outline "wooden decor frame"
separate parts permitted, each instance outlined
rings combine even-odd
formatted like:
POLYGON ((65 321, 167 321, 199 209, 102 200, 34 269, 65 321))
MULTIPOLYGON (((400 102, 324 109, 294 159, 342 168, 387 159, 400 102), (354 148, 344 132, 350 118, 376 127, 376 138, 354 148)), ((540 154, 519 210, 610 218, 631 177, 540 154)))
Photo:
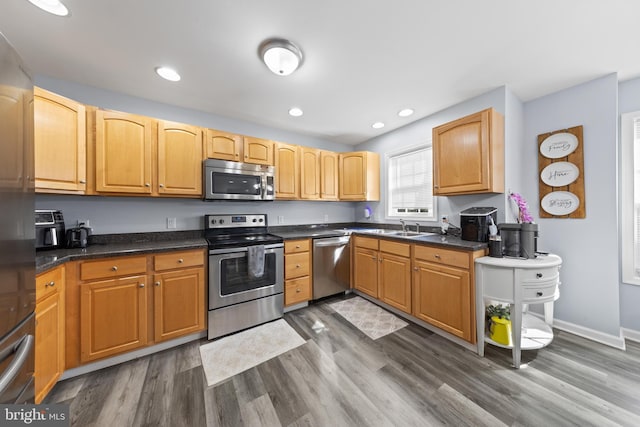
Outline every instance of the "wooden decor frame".
MULTIPOLYGON (((572 127, 538 135, 537 139, 538 147, 539 209, 539 217, 544 218, 586 218, 586 205, 584 183, 584 168, 583 125, 572 127), (571 165, 561 164, 568 166, 567 170, 571 173, 577 168, 578 177, 568 184, 553 186, 552 178, 549 174, 550 166, 543 179, 543 172, 550 164, 567 161, 571 165), (554 214, 546 211, 543 205, 543 200, 547 200, 547 209, 551 210, 548 205, 552 194, 556 192, 567 192, 572 194, 560 193, 555 194, 570 196, 563 200, 568 204, 574 203, 576 197, 579 204, 577 209, 568 214, 554 214), (566 134, 572 134, 577 140, 577 146, 573 149, 569 148, 567 156, 559 156, 562 150, 570 144, 563 144, 561 135, 557 145, 552 147, 548 138, 556 134, 566 134), (553 154, 543 154, 551 151, 557 148, 553 154), (545 199, 549 194, 549 198, 545 199)), ((560 203, 564 202, 561 197, 560 203)))

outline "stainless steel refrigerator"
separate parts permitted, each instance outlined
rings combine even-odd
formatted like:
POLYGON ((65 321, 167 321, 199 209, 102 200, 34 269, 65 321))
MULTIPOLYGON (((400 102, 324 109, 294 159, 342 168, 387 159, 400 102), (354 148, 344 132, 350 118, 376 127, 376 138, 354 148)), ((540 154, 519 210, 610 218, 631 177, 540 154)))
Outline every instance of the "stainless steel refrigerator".
POLYGON ((0 404, 21 403, 34 403, 34 394, 35 298, 34 160, 33 131, 33 84, 18 55, 2 34, 0 34, 0 404))

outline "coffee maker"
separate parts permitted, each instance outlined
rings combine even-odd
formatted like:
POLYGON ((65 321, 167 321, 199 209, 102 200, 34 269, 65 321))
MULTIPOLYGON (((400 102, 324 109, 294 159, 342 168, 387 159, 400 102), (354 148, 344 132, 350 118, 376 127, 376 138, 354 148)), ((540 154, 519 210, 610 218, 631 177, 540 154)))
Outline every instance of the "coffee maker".
POLYGON ((535 258, 537 249, 538 228, 538 224, 530 223, 501 223, 498 227, 502 240, 502 252, 504 256, 530 259, 535 258))
POLYGON ((488 242, 489 238, 489 226, 492 224, 497 222, 497 208, 493 207, 472 207, 460 212, 461 235, 461 239, 464 240, 479 242, 488 242))
POLYGON ((35 246, 36 250, 61 248, 65 246, 65 227, 62 212, 58 210, 35 210, 35 246))

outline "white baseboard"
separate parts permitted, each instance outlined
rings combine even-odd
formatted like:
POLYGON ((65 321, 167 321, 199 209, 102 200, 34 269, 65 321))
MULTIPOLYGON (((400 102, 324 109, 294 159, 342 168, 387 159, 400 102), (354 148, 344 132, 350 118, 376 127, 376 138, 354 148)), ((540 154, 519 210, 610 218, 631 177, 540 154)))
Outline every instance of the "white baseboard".
POLYGON ((626 339, 637 342, 640 342, 640 331, 624 328, 622 328, 622 334, 624 337, 626 339))
MULTIPOLYGON (((599 343, 623 350, 625 350, 625 344, 624 337, 622 333, 618 336, 613 335, 568 322, 556 319, 553 319, 553 328, 568 332, 581 337, 586 338, 599 343)), ((529 313, 543 318, 543 316, 532 312, 529 313)))
POLYGON ((115 365, 144 356, 152 354, 163 350, 181 345, 207 336, 207 331, 204 331, 182 337, 162 343, 130 352, 92 363, 87 364, 64 371, 59 380, 64 380, 115 365))

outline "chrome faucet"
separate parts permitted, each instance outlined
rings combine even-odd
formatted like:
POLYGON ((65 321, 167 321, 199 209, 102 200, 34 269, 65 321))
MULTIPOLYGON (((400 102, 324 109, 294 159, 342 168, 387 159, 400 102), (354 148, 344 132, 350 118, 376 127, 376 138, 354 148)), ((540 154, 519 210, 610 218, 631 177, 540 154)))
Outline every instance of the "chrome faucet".
POLYGON ((402 227, 402 231, 405 232, 406 232, 406 225, 405 220, 401 219, 400 220, 402 227))
POLYGON ((420 224, 418 223, 416 223, 416 233, 419 233, 420 231, 419 232, 420 224))

